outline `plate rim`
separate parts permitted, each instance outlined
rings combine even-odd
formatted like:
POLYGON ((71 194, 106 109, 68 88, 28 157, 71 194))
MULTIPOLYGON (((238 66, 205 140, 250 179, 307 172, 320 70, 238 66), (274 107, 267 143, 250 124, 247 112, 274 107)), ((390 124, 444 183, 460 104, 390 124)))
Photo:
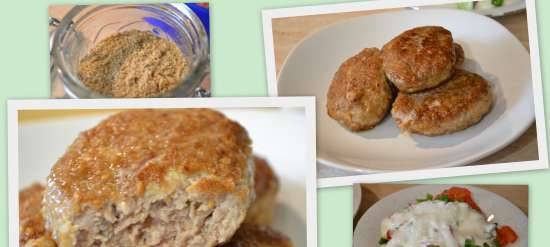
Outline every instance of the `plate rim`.
MULTIPOLYGON (((512 135, 505 141, 493 146, 491 150, 474 155, 470 155, 464 159, 458 160, 454 162, 448 162, 440 165, 422 168, 413 169, 405 170, 385 170, 375 169, 361 168, 352 164, 341 164, 322 158, 318 154, 317 160, 322 164, 347 171, 361 173, 381 173, 388 172, 411 171, 429 169, 435 169, 455 167, 463 166, 476 161, 480 160, 493 154, 501 150, 505 147, 509 145, 516 140, 528 130, 535 121, 534 112, 528 122, 527 120, 527 124, 521 128, 521 131, 517 131, 515 135, 512 135)), ((482 166, 487 164, 472 164, 472 166, 482 166)))
POLYGON ((362 197, 362 188, 361 184, 353 184, 352 187, 352 195, 353 203, 352 201, 353 216, 354 218, 357 214, 361 203, 362 197), (357 194, 357 199, 356 197, 357 194))

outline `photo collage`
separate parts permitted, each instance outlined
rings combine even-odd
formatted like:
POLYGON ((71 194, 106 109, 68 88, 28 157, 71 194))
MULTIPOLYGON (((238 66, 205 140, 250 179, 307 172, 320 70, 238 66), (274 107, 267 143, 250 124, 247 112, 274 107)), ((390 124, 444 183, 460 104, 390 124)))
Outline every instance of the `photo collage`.
POLYGON ((430 0, 316 1, 251 1, 232 8, 243 13, 220 14, 229 1, 215 0, 207 2, 109 3, 47 3, 47 19, 38 25, 49 38, 40 42, 49 49, 48 97, 6 97, 6 244, 11 247, 110 247, 118 246, 207 247, 321 247, 336 246, 371 247, 527 247, 544 239, 542 213, 550 204, 543 200, 545 187, 534 180, 548 181, 548 154, 542 59, 543 28, 541 0, 430 0), (248 84, 233 81, 246 80, 256 73, 262 74, 256 83, 265 92, 243 93, 248 84), (254 37, 245 35, 252 25, 242 25, 250 14, 255 18, 254 37), (238 45, 240 33, 258 46, 238 45), (255 54, 263 60, 251 59, 245 54, 255 54), (535 212, 537 225, 528 218, 535 212), (261 65, 265 71, 254 71, 261 65))

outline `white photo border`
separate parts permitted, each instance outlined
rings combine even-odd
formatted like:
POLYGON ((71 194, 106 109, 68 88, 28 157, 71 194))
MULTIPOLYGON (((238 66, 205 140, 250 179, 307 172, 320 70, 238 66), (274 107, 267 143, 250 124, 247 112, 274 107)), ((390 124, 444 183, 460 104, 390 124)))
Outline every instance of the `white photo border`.
POLYGON ((19 246, 19 202, 18 197, 19 191, 19 145, 19 135, 18 110, 66 110, 73 109, 77 110, 94 109, 131 109, 154 108, 197 108, 201 107, 214 108, 258 108, 303 107, 305 111, 306 127, 306 164, 309 168, 306 173, 306 215, 307 247, 317 247, 317 204, 316 171, 316 145, 315 101, 314 97, 249 97, 245 98, 239 97, 231 97, 221 98, 182 98, 144 99, 81 99, 77 100, 65 99, 23 100, 8 100, 7 105, 8 159, 8 198, 9 246, 19 246))
MULTIPOLYGON (((349 186, 355 183, 373 183, 406 181, 424 179, 486 174, 525 171, 549 168, 548 159, 547 139, 543 95, 543 88, 538 40, 538 32, 535 0, 525 0, 526 4, 529 45, 531 64, 532 85, 534 94, 534 104, 539 160, 481 165, 406 171, 377 173, 327 178, 318 178, 318 188, 342 186, 349 186)), ((376 0, 370 1, 336 4, 284 8, 263 10, 262 15, 266 71, 268 86, 268 95, 274 97, 278 95, 272 23, 272 19, 281 18, 341 13, 396 8, 400 8, 466 2, 471 2, 471 0, 376 0)))

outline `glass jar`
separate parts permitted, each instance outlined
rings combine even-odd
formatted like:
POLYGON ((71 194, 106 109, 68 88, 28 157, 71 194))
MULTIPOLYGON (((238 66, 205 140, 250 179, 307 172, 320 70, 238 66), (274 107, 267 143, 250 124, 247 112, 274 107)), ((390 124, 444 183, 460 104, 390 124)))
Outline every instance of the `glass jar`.
POLYGON ((159 95, 154 97, 188 97, 196 95, 205 96, 209 93, 200 87, 200 83, 209 72, 209 42, 206 30, 195 13, 184 4, 137 4, 133 5, 103 5, 75 6, 59 21, 50 19, 50 24, 55 26, 51 39, 51 81, 59 80, 63 84, 66 95, 71 98, 106 98, 110 97, 90 90, 81 82, 77 75, 78 63, 95 45, 103 39, 117 32, 132 30, 149 31, 159 37, 171 40, 178 46, 186 59, 188 68, 181 81, 175 89, 163 95, 159 95))

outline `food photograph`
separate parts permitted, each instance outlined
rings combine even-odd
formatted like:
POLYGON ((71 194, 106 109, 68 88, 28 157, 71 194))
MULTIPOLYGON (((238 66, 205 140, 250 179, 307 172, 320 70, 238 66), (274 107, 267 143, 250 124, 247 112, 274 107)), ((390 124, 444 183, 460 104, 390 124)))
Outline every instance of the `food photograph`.
POLYGON ((351 5, 328 5, 314 9, 305 9, 303 15, 296 9, 291 16, 272 16, 271 24, 275 72, 271 94, 282 96, 313 95, 317 100, 317 139, 318 177, 322 179, 390 172, 491 164, 514 165, 541 163, 546 160, 546 152, 538 152, 544 143, 544 112, 535 108, 535 100, 542 97, 540 75, 531 53, 539 50, 536 41, 529 39, 530 31, 537 28, 528 23, 528 16, 533 15, 534 5, 527 9, 525 1, 463 1, 455 4, 414 6, 412 1, 407 7, 378 4, 356 4, 355 8, 362 6, 367 10, 352 10, 351 5), (314 15, 315 11, 326 13, 314 15))
POLYGON ((529 189, 527 185, 424 185, 402 184, 356 184, 361 192, 353 195, 353 200, 360 205, 355 213, 354 220, 353 247, 365 246, 398 247, 408 246, 425 247, 524 247, 528 247, 528 227, 529 189))
POLYGON ((49 15, 51 74, 51 98, 132 98, 155 97, 204 97, 210 95, 209 13, 208 3, 174 3, 170 4, 53 5, 48 8, 49 15))
POLYGON ((308 168, 314 159, 307 140, 309 124, 313 119, 307 121, 306 107, 230 108, 78 109, 18 110, 18 122, 19 246, 223 246, 232 247, 255 246, 306 246, 306 206, 316 202, 306 197, 307 185, 308 168))

